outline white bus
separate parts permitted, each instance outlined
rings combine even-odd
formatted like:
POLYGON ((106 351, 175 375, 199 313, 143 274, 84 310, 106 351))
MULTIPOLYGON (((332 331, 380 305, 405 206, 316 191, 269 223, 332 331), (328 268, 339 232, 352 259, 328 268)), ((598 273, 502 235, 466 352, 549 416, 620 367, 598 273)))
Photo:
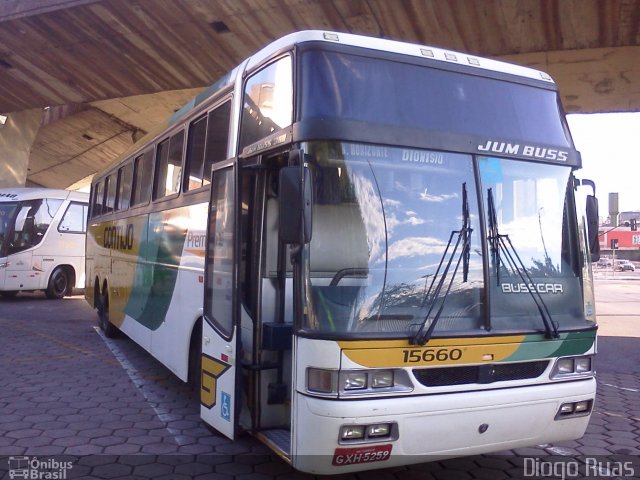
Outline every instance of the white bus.
POLYGON ((308 31, 288 35, 263 48, 171 117, 163 128, 144 139, 93 181, 87 245, 87 301, 98 309, 100 324, 108 337, 122 330, 181 378, 199 387, 202 419, 230 439, 247 430, 300 470, 323 474, 352 472, 579 438, 587 427, 595 397, 596 322, 589 250, 597 247, 597 204, 594 184, 575 178, 581 162, 570 135, 553 80, 536 70, 425 46, 332 32, 308 31), (576 192, 585 195, 587 222, 579 211, 576 192))
POLYGON ((85 283, 84 262, 86 228, 89 194, 58 189, 36 188, 1 188, 0 193, 0 295, 7 297, 15 296, 20 291, 43 290, 48 298, 59 299, 72 293, 74 288, 83 288, 85 283))

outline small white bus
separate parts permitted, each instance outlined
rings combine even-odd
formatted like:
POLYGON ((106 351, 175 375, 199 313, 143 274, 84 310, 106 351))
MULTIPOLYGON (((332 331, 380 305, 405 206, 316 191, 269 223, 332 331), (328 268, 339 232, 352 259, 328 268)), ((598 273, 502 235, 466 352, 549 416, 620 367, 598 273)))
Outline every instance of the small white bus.
POLYGON ((2 188, 0 192, 0 295, 7 297, 15 296, 19 291, 44 290, 48 298, 59 299, 71 293, 74 287, 84 287, 85 270, 84 266, 86 225, 88 206, 88 194, 58 189, 34 188, 2 188))

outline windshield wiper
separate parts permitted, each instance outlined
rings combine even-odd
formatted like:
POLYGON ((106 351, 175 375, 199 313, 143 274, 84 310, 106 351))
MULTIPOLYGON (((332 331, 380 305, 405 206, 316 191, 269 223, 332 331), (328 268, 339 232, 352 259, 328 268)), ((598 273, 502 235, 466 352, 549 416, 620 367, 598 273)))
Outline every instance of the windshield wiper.
POLYGON ((466 183, 462 183, 462 226, 460 230, 451 232, 449 239, 428 290, 425 295, 422 304, 422 308, 428 299, 432 299, 425 317, 416 333, 408 341, 413 345, 425 345, 431 337, 443 310, 460 265, 463 264, 463 282, 467 282, 468 278, 470 251, 470 242, 472 230, 470 226, 470 218, 466 183), (444 295, 441 297, 440 304, 427 329, 425 328, 434 310, 452 264, 461 245, 462 247, 444 295), (449 256, 449 250, 456 234, 457 239, 454 247, 449 256), (440 271, 447 258, 446 265, 441 275, 440 271), (438 281, 436 286, 436 278, 438 281))
POLYGON ((547 338, 558 338, 559 336, 557 325, 553 320, 548 308, 541 295, 533 285, 533 281, 507 234, 500 234, 498 229, 497 220, 497 216, 492 188, 488 188, 487 193, 488 221, 488 240, 495 268, 497 287, 500 283, 501 255, 504 255, 508 267, 511 271, 516 272, 525 285, 535 303, 544 324, 547 338))

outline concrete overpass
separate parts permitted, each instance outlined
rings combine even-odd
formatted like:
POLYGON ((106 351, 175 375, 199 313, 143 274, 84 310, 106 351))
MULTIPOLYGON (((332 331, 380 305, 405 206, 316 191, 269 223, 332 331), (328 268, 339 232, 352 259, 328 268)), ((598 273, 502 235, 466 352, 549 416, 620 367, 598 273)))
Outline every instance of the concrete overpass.
POLYGON ((307 29, 337 30, 416 42, 529 65, 549 72, 559 85, 567 112, 640 111, 640 0, 175 0, 3 0, 0 9, 0 185, 40 185, 50 187, 68 187, 110 163, 135 140, 232 67, 270 41, 292 31, 307 29))

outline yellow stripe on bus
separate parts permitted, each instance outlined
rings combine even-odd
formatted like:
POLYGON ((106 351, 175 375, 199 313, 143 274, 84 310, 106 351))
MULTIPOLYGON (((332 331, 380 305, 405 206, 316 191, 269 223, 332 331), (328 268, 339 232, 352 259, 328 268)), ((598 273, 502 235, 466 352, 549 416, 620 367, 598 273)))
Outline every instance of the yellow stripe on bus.
POLYGON ((487 338, 431 339, 426 346, 409 345, 408 340, 362 341, 342 341, 338 342, 345 356, 356 364, 369 368, 384 368, 412 366, 448 365, 493 362, 498 362, 512 355, 520 346, 525 337, 525 335, 515 336, 495 337, 487 338))

